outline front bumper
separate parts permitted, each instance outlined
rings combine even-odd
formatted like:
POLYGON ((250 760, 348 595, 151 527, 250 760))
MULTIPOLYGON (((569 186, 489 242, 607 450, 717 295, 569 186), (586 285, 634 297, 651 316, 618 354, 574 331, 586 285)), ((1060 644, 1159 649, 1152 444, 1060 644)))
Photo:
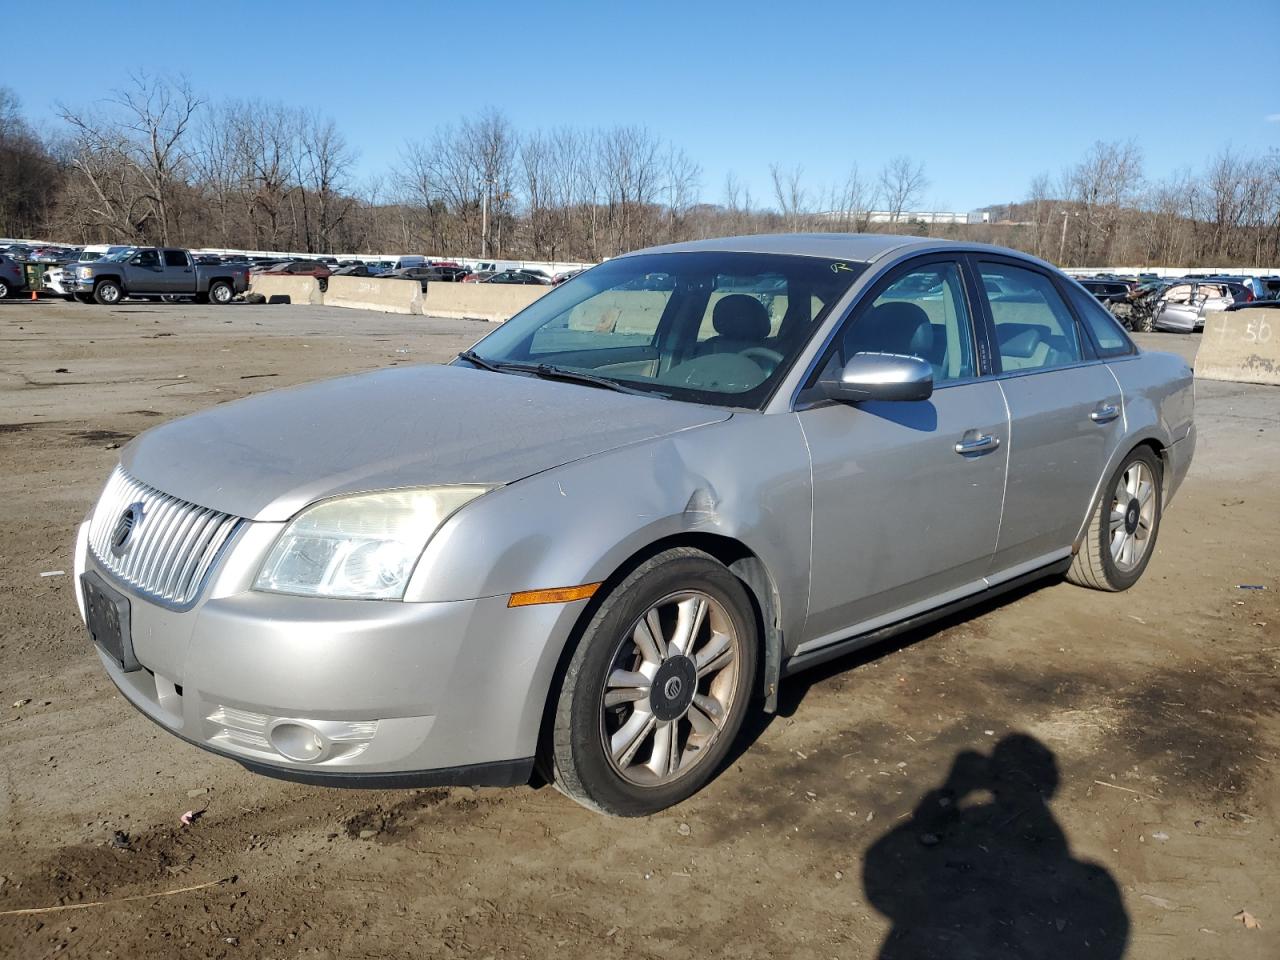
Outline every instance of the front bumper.
POLYGON ((111 657, 97 650, 105 670, 128 701, 162 727, 193 744, 231 758, 261 773, 308 782, 361 786, 397 786, 451 783, 508 785, 529 780, 544 706, 563 638, 584 603, 508 609, 506 596, 438 603, 339 600, 276 595, 241 589, 221 590, 217 575, 196 605, 184 612, 165 608, 133 592, 96 561, 87 544, 87 525, 81 528, 76 551, 76 591, 83 618, 82 572, 93 571, 129 599, 134 652, 143 669, 126 672, 111 657))

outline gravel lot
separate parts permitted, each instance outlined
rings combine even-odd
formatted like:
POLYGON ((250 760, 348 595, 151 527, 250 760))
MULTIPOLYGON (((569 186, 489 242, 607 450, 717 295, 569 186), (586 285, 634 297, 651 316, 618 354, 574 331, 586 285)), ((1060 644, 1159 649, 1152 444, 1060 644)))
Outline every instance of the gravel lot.
MULTIPOLYGON (((1098 595, 1056 582, 787 682, 780 716, 752 721, 730 766, 700 796, 643 822, 601 819, 546 788, 366 792, 314 788, 262 779, 164 734, 128 706, 100 670, 76 614, 69 574, 71 536, 117 457, 116 447, 152 425, 226 400, 294 383, 384 366, 445 360, 489 331, 490 325, 327 308, 125 304, 113 309, 58 302, 0 304, 0 926, 0 957, 738 957, 839 958, 882 957, 1019 958, 1007 945, 1030 939, 1041 957, 1274 958, 1280 955, 1280 677, 1280 486, 1280 389, 1198 383, 1199 452, 1143 581, 1126 595, 1098 595), (1040 762, 1033 783, 992 777, 1010 752, 1040 762), (940 790, 952 768, 974 791, 954 806, 940 790), (131 898, 140 899, 35 915, 5 912, 131 898), (1262 922, 1257 930, 1232 917, 1243 909, 1262 922), (188 809, 202 813, 191 827, 178 822, 188 809), (970 754, 997 755, 991 769, 970 754)), ((1152 334, 1145 345, 1193 353, 1197 338, 1152 334)))

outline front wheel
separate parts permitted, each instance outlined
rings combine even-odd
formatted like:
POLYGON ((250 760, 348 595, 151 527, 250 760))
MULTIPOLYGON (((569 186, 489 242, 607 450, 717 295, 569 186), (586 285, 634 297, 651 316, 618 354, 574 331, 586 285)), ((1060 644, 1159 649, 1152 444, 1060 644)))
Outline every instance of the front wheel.
POLYGON ((744 586, 727 568, 702 551, 676 547, 644 562, 613 588, 592 617, 569 664, 558 695, 548 754, 553 782, 561 791, 590 809, 621 816, 646 816, 682 801, 705 785, 723 762, 741 726, 752 694, 758 656, 758 634, 755 612, 744 586))
POLYGON ((97 303, 104 305, 114 305, 121 300, 123 293, 121 287, 113 281, 106 280, 98 283, 94 290, 93 296, 97 303))
POLYGON ((1152 555, 1160 525, 1162 498, 1162 471, 1159 459, 1150 448, 1143 446, 1132 451, 1112 476, 1103 490, 1084 539, 1066 577, 1073 584, 1111 592, 1126 590, 1141 577, 1152 555))
POLYGON ((11 290, 7 281, 0 279, 0 299, 5 299, 9 297, 11 290))

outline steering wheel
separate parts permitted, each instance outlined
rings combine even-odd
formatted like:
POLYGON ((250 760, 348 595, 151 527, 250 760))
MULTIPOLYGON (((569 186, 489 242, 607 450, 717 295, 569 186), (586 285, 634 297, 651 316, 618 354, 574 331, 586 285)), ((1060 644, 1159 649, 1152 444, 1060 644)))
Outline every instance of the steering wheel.
POLYGON ((770 373, 774 370, 783 362, 784 358, 781 353, 766 347, 750 347, 739 352, 740 356, 751 359, 756 362, 758 366, 770 373), (761 357, 768 361, 768 365, 759 362, 756 357, 761 357))

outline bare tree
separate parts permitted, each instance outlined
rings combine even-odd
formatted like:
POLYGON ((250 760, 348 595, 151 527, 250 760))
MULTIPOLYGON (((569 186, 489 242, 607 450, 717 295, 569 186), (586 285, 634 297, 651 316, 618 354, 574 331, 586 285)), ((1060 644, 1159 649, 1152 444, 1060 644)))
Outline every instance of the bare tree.
MULTIPOLYGON (((107 99, 108 110, 91 113, 59 107, 62 118, 78 132, 76 165, 88 176, 100 200, 106 203, 107 192, 101 176, 103 164, 121 163, 130 168, 139 197, 120 198, 113 219, 126 214, 137 229, 144 227, 162 243, 169 244, 174 222, 173 200, 186 176, 186 133, 201 102, 185 79, 170 81, 139 73, 132 76, 130 86, 107 99), (135 217, 141 202, 145 204, 145 219, 140 224, 135 217)), ((118 176, 111 178, 116 186, 125 183, 118 176)))
POLYGON ((802 183, 803 167, 799 164, 789 170, 782 170, 778 163, 772 163, 769 168, 776 202, 789 230, 795 232, 801 228, 801 223, 806 213, 807 195, 802 183))
POLYGON ((915 164, 905 155, 898 155, 889 160, 881 170, 878 179, 881 196, 885 203, 891 222, 898 222, 903 212, 918 202, 922 193, 930 184, 926 176, 923 163, 915 164))

